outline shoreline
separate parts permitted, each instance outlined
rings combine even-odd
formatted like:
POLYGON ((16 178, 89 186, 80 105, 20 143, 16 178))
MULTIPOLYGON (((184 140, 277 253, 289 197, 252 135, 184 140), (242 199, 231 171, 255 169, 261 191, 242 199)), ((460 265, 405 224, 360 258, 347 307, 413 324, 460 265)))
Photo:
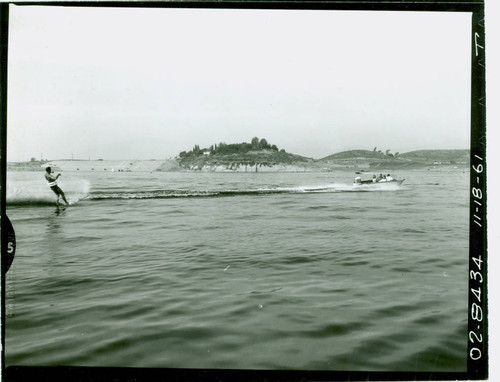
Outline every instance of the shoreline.
POLYGON ((329 172, 338 171, 353 172, 360 171, 359 175, 391 171, 418 170, 445 169, 468 169, 467 164, 451 164, 409 163, 397 165, 393 163, 380 163, 375 167, 369 166, 369 164, 351 163, 338 164, 326 163, 288 164, 263 165, 257 164, 251 165, 239 164, 195 165, 191 165, 190 168, 181 167, 176 160, 162 160, 114 160, 78 161, 66 160, 42 162, 7 162, 7 171, 30 172, 43 172, 44 168, 40 166, 50 162, 56 171, 95 172, 155 172, 224 173, 294 173, 329 172))

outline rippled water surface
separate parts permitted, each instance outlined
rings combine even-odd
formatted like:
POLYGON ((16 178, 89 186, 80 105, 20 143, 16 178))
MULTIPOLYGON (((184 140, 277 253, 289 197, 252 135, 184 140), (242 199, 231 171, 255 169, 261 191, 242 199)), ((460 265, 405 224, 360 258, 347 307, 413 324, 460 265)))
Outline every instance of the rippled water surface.
POLYGON ((18 237, 16 256, 7 276, 6 305, 6 364, 199 368, 286 369, 376 371, 466 371, 467 348, 468 172, 461 169, 437 170, 398 173, 406 179, 402 186, 385 189, 352 186, 352 172, 271 174, 64 172, 60 183, 73 205, 64 210, 54 207, 55 197, 45 183, 42 173, 8 173, 7 212, 18 237))

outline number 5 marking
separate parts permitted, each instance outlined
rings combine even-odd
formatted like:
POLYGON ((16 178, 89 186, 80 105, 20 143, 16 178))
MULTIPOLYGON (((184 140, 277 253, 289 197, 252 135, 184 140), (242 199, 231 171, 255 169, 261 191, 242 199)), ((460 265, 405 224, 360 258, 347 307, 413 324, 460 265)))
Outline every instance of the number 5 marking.
POLYGON ((477 57, 479 53, 478 52, 478 48, 483 49, 484 49, 484 46, 479 45, 478 41, 477 40, 480 36, 476 31, 474 36, 475 40, 475 45, 476 55, 475 53, 476 57, 477 57))

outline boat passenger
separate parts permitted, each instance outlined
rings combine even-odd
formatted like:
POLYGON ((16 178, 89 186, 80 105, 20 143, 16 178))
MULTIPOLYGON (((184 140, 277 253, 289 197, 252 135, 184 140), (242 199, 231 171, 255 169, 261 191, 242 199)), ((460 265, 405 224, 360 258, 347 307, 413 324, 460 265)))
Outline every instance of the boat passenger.
POLYGON ((383 175, 381 174, 376 178, 376 182, 378 182, 383 179, 383 175))
POLYGON ((390 181, 394 180, 391 176, 390 174, 387 174, 386 180, 389 181, 390 181))
POLYGON ((377 182, 377 180, 376 175, 373 175, 372 180, 373 183, 377 182))

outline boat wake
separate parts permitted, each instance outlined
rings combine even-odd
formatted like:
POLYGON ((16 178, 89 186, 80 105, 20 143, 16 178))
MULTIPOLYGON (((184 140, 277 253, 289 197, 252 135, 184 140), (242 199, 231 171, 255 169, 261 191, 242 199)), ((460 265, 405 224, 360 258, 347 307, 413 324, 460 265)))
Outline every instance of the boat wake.
POLYGON ((399 187, 361 187, 363 188, 345 184, 329 184, 331 185, 313 186, 284 187, 249 189, 215 190, 164 190, 112 192, 94 192, 88 195, 86 199, 96 201, 102 200, 117 199, 125 200, 130 199, 163 199, 186 198, 213 198, 224 197, 247 196, 259 196, 281 194, 307 194, 330 193, 353 192, 394 191, 402 188, 399 187))
MULTIPOLYGON (((76 184, 71 185, 65 184, 63 189, 70 205, 74 205, 83 200, 95 201, 112 200, 147 199, 201 198, 212 198, 246 196, 260 196, 280 194, 308 194, 354 192, 392 191, 402 189, 398 185, 381 187, 377 184, 360 187, 350 184, 337 183, 333 184, 286 187, 272 187, 241 189, 186 190, 178 189, 137 190, 115 191, 90 191, 90 181, 82 180, 76 184)), ((53 206, 57 200, 54 194, 48 187, 44 186, 25 188, 7 187, 7 206, 53 206)))

